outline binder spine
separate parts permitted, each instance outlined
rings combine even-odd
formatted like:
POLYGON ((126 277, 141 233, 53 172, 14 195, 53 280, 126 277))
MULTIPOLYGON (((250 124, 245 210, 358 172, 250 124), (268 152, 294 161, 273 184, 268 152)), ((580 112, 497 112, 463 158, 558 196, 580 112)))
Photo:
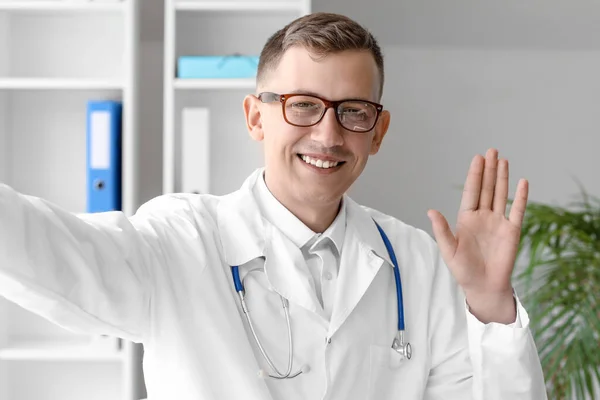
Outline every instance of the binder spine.
POLYGON ((113 101, 89 101, 87 105, 87 212, 93 213, 97 212, 118 211, 122 210, 122 180, 121 176, 122 168, 121 156, 122 152, 122 103, 113 101))

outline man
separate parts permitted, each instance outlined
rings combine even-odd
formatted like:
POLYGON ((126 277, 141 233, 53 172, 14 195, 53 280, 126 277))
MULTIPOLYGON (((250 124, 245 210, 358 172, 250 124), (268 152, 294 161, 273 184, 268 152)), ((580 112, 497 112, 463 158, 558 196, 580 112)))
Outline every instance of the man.
POLYGON ((542 373, 525 311, 514 294, 510 283, 528 191, 527 181, 520 181, 509 217, 505 217, 508 189, 508 163, 493 149, 471 161, 454 235, 440 212, 429 211, 437 244, 427 234, 386 215, 353 202, 345 193, 362 172, 370 155, 377 154, 390 123, 390 113, 380 105, 384 79, 382 54, 374 38, 355 22, 338 14, 311 14, 293 22, 271 37, 261 53, 256 94, 246 97, 243 104, 250 136, 264 143, 265 167, 255 171, 238 191, 222 197, 186 194, 163 195, 145 204, 131 219, 118 212, 75 216, 43 200, 19 194, 6 186, 0 186, 0 294, 66 328, 79 332, 117 336, 145 344, 145 376, 150 400, 175 399, 518 399, 537 400, 546 398, 542 373), (398 301, 395 272, 400 271, 403 305, 398 301), (404 310, 405 330, 401 339, 397 329, 404 310))

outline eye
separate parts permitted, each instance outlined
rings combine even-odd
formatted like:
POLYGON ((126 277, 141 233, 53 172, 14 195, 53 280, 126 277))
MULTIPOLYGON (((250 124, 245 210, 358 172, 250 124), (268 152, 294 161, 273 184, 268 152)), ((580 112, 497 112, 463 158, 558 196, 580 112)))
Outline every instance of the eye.
POLYGON ((364 103, 359 101, 348 101, 343 103, 340 107, 340 114, 348 118, 351 118, 355 120, 362 120, 370 118, 377 113, 375 107, 368 103, 364 103))
POLYGON ((353 108, 345 108, 343 112, 347 114, 352 114, 365 113, 365 110, 353 108))
POLYGON ((350 118, 355 121, 362 121, 368 119, 368 113, 366 110, 357 108, 343 108, 341 116, 345 118, 350 118))
POLYGON ((317 108, 318 106, 318 104, 310 102, 304 101, 300 102, 294 102, 291 104, 292 108, 305 109, 317 108))

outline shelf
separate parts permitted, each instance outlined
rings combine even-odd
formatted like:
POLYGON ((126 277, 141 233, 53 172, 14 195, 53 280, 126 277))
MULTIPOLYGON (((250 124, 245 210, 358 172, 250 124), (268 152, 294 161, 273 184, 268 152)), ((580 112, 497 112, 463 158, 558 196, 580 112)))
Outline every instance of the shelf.
POLYGON ((0 78, 0 90, 4 89, 9 90, 74 90, 92 90, 96 89, 105 90, 116 90, 123 89, 123 82, 116 80, 73 79, 53 78, 0 78))
POLYGON ((178 90, 193 90, 197 89, 201 90, 210 89, 254 89, 256 85, 256 78, 246 78, 244 79, 175 79, 173 85, 174 88, 178 90))
POLYGON ((303 4, 299 1, 292 0, 290 1, 278 1, 274 0, 268 1, 184 1, 175 2, 174 6, 176 10, 185 11, 270 11, 285 11, 289 10, 294 11, 301 11, 303 8, 303 4))
POLYGON ((0 11, 83 11, 96 12, 101 11, 114 12, 118 12, 124 9, 125 2, 111 3, 91 2, 60 0, 33 1, 23 0, 9 0, 11 1, 0 0, 0 11))
POLYGON ((85 343, 70 342, 50 342, 40 341, 38 342, 24 342, 12 345, 6 348, 0 349, 0 360, 9 361, 38 361, 42 360, 49 361, 110 361, 115 362, 124 360, 124 354, 117 350, 108 350, 102 347, 94 348, 85 343))

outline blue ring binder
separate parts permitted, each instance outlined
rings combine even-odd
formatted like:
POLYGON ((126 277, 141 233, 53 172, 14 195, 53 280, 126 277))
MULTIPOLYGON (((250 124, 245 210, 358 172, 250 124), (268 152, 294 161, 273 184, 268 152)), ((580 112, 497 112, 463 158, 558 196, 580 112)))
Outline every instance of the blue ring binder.
POLYGON ((114 101, 88 101, 87 106, 87 212, 91 213, 121 210, 122 206, 121 194, 122 190, 121 174, 122 170, 121 150, 122 118, 122 103, 114 101))

